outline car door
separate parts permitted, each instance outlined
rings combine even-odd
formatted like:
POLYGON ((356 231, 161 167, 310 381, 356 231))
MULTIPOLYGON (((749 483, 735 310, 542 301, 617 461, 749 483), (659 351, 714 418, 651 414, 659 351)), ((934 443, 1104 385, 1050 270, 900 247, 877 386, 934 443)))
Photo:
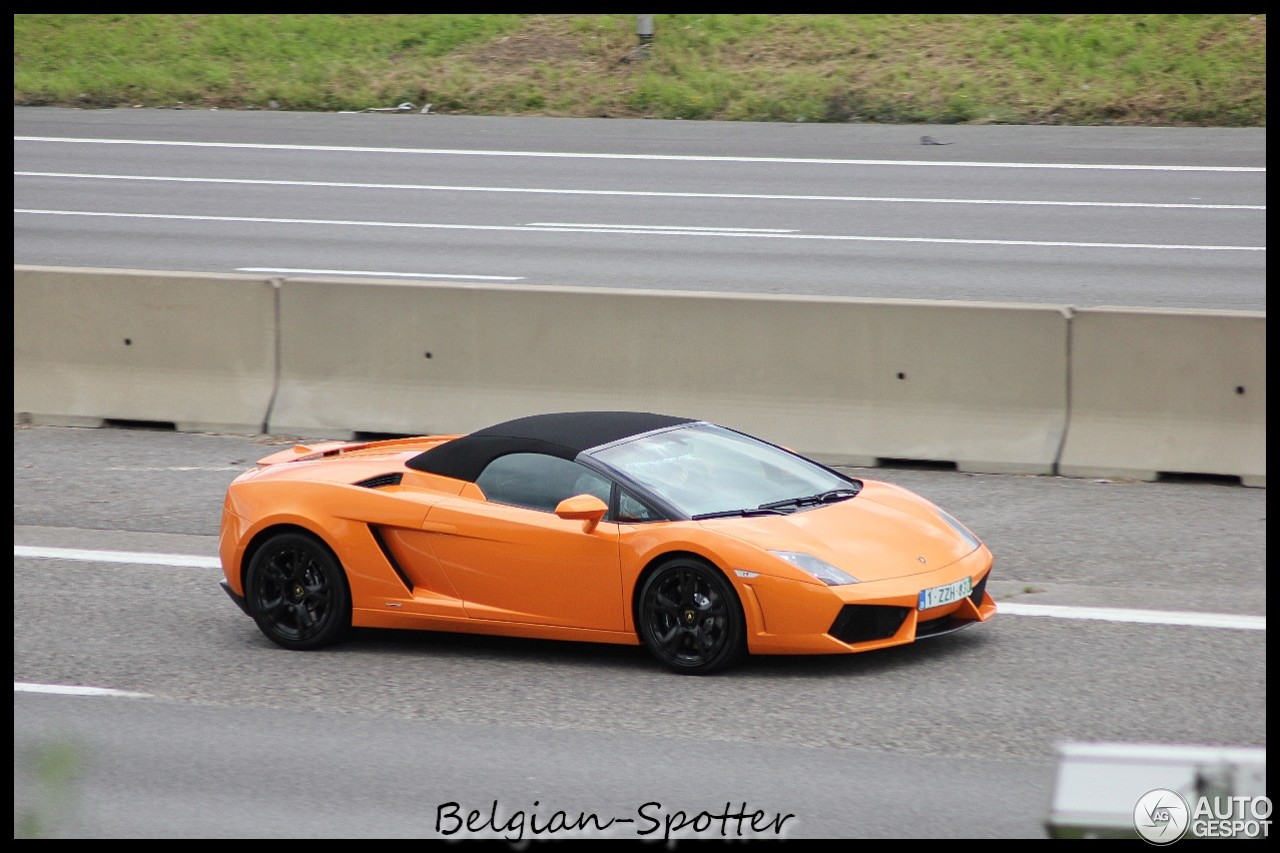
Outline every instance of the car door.
POLYGON ((586 533, 583 522, 556 517, 554 507, 564 498, 583 493, 595 494, 608 503, 612 483, 593 471, 569 460, 538 453, 514 453, 493 460, 475 481, 487 500, 457 497, 433 506, 424 523, 434 553, 460 595, 469 618, 614 631, 623 629, 624 600, 621 580, 618 524, 606 521, 586 533))

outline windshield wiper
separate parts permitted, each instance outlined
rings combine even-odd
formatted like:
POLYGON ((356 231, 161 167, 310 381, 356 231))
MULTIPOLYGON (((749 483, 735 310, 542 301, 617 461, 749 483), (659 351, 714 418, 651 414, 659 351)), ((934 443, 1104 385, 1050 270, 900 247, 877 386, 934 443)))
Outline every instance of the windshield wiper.
POLYGON ((691 520, 698 520, 728 517, 749 517, 772 514, 779 515, 785 515, 789 514, 779 509, 771 507, 759 507, 704 513, 691 516, 691 520))
POLYGON ((796 508, 809 505, 819 505, 852 498, 858 494, 858 490, 850 487, 842 487, 807 496, 804 496, 760 504, 758 510, 774 510, 787 507, 792 507, 796 508))

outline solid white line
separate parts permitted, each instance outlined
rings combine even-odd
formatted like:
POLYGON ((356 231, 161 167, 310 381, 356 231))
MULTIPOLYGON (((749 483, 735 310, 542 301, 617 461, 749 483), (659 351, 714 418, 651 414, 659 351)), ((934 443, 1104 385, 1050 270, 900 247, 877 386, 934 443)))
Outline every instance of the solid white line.
POLYGON ((1006 615, 1045 617, 1084 620, 1095 620, 1131 623, 1266 631, 1266 617, 1262 616, 1176 611, 1137 610, 1114 608, 1064 606, 1026 604, 1014 602, 997 602, 998 612, 1006 615))
POLYGON ((188 568, 221 568, 221 561, 217 558, 191 555, 114 551, 24 546, 14 545, 14 557, 40 558, 142 565, 155 565, 188 568))
POLYGON ((373 277, 392 277, 446 279, 455 280, 460 279, 490 281, 514 281, 523 280, 523 277, 482 275, 422 273, 407 273, 372 271, 338 270, 252 267, 254 268, 236 268, 242 272, 281 273, 373 277))
POLYGON ((1245 172, 1266 172, 1266 167, 1146 165, 956 161, 720 156, 525 151, 517 150, 485 150, 283 144, 273 144, 33 136, 14 135, 14 142, 30 142, 210 148, 431 155, 660 161, 757 163, 875 166, 1041 169, 1140 171, 1245 172))
POLYGON ((1267 205, 1131 202, 990 199, 774 194, 607 190, 420 184, 404 184, 254 179, 124 175, 22 171, 14 170, 14 176, 108 180, 336 188, 526 194, 714 199, 733 200, 799 201, 875 203, 1040 206, 1165 209, 1232 210, 1265 211, 1267 205))
POLYGON ((531 226, 476 225, 348 220, 329 220, 294 218, 244 217, 32 209, 14 208, 14 214, 224 222, 311 225, 348 227, 372 227, 472 231, 615 234, 684 237, 690 236, 833 241, 1016 246, 1033 247, 1215 251, 1267 251, 1265 246, 1123 243, 908 237, 893 237, 850 235, 826 235, 783 233, 739 233, 720 231, 664 231, 648 229, 582 228, 531 226))
POLYGON ((530 226, 557 228, 626 230, 639 229, 657 231, 687 232, 741 233, 745 235, 758 234, 786 234, 795 233, 797 229, 778 229, 702 226, 675 226, 620 224, 543 222, 525 223, 530 226))
POLYGON ((14 681, 14 693, 28 693, 81 696, 101 696, 139 698, 149 698, 150 694, 138 692, 96 687, 41 684, 14 681))
MULTIPOLYGON (((1197 627, 1266 631, 1266 616, 1194 612, 1024 604, 1016 602, 997 602, 998 612, 1007 615, 1197 627)), ((77 561, 165 565, 181 567, 220 568, 220 561, 216 558, 169 554, 35 547, 14 545, 14 557, 43 557, 77 561)))

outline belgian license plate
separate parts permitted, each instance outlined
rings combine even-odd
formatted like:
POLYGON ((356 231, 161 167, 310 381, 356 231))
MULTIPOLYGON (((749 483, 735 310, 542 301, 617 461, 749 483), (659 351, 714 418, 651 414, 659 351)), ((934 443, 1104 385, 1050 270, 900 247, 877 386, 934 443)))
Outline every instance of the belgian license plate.
POLYGON ((925 610, 954 603, 972 594, 972 580, 968 576, 957 582, 920 591, 918 599, 918 610, 925 610))

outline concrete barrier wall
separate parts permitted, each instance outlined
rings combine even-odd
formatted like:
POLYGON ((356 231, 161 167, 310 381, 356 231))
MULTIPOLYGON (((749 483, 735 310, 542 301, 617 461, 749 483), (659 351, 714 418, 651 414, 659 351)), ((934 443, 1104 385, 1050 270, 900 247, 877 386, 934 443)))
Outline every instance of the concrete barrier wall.
POLYGON ((275 289, 270 281, 246 276, 14 266, 14 410, 17 421, 71 425, 100 425, 105 418, 172 422, 181 430, 260 431, 265 422, 275 382, 276 340, 275 289))
POLYGON ((463 432, 511 417, 545 411, 628 408, 705 418, 770 438, 831 463, 871 466, 895 459, 955 462, 961 470, 1153 479, 1164 473, 1228 474, 1251 486, 1266 486, 1266 316, 1261 312, 1089 309, 1049 306, 351 280, 268 280, 246 276, 14 266, 14 410, 16 421, 99 426, 105 419, 167 421, 184 430, 258 431, 340 438, 356 433, 463 432))
POLYGON ((1071 414, 1059 469, 1066 476, 1122 476, 1150 480, 1162 473, 1198 473, 1238 476, 1245 485, 1266 486, 1266 315, 1256 312, 1150 310, 1123 308, 1079 309, 1072 319, 1071 414))
POLYGON ((834 463, 873 465, 883 458, 950 461, 970 471, 1051 473, 1066 424, 1067 311, 1060 307, 482 285, 289 279, 281 286, 281 383, 269 425, 274 433, 340 437, 356 431, 405 433, 466 431, 512 417, 549 410, 636 409, 703 418, 752 432, 834 463))

